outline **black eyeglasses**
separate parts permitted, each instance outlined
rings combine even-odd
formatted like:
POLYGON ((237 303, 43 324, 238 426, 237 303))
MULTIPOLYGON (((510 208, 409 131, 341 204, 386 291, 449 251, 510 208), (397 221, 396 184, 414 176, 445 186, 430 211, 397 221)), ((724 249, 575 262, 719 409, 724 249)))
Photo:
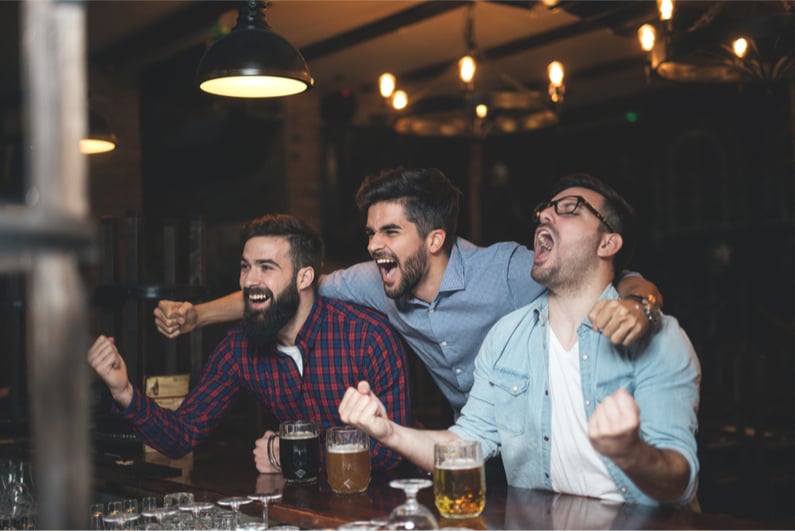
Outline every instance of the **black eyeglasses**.
POLYGON ((536 223, 538 222, 542 211, 550 207, 553 207, 557 215, 570 215, 575 214, 580 205, 583 205, 592 213, 612 232, 618 232, 608 222, 605 217, 601 214, 582 196, 573 195, 571 196, 565 196, 558 199, 540 203, 534 210, 533 218, 536 223))

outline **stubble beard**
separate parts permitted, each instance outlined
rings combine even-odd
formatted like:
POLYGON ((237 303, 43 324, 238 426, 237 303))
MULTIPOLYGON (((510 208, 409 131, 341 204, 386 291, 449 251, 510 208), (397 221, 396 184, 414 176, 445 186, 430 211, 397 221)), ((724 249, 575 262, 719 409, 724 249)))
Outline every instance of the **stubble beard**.
POLYGON ((385 293, 388 297, 396 300, 407 298, 411 295, 425 273, 428 261, 426 249, 421 246, 419 250, 413 255, 406 259, 404 266, 400 267, 401 279, 397 287, 391 289, 384 286, 385 293))

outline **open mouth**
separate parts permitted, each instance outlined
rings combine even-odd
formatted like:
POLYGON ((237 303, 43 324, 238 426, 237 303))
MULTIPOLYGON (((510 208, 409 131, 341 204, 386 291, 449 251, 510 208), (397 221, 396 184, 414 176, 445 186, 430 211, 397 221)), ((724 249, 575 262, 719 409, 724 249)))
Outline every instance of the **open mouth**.
POLYGON ((376 257, 375 261, 381 271, 382 279, 385 283, 391 280, 393 276, 393 272, 398 268, 398 262, 394 259, 390 257, 376 257))
POLYGON ((535 238, 535 244, 534 249, 536 262, 546 257, 551 252, 554 247, 554 239, 551 232, 547 229, 542 227, 536 231, 535 238))
POLYGON ((245 288, 244 293, 250 307, 256 307, 262 305, 272 298, 272 293, 269 289, 255 288, 245 288))

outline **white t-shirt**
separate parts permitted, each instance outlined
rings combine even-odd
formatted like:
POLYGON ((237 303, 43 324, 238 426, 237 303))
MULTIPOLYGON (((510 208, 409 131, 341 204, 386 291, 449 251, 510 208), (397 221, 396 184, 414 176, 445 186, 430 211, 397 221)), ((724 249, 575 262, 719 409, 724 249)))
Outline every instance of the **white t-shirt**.
POLYGON ((552 434, 551 459, 551 469, 553 489, 558 492, 587 496, 621 502, 623 498, 604 464, 590 442, 587 435, 587 422, 581 385, 579 358, 579 343, 575 344, 569 352, 565 350, 550 327, 549 340, 549 362, 548 373, 550 389, 552 434))
POLYGON ((303 377, 303 367, 302 356, 299 348, 295 345, 291 346, 277 345, 276 348, 281 352, 291 357, 295 362, 297 366, 299 372, 303 377))

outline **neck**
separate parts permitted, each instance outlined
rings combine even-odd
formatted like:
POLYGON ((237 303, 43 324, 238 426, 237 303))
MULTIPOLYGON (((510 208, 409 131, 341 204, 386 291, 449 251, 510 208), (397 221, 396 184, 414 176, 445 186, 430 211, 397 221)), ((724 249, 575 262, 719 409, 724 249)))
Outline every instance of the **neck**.
POLYGON ((437 296, 447 266, 449 262, 449 254, 445 252, 441 252, 438 254, 431 254, 429 257, 428 270, 414 289, 412 293, 415 297, 427 303, 431 303, 437 296))
POLYGON ((549 288, 548 297, 550 325, 564 348, 569 349, 577 342, 577 329, 593 307, 606 287, 612 281, 612 276, 594 275, 590 279, 586 279, 574 286, 569 285, 564 289, 549 288))
POLYGON ((288 346, 294 346, 296 339, 298 333, 304 325, 311 311, 314 302, 315 294, 313 289, 300 291, 300 300, 298 308, 292 319, 283 327, 279 331, 276 336, 276 340, 279 345, 288 346))

